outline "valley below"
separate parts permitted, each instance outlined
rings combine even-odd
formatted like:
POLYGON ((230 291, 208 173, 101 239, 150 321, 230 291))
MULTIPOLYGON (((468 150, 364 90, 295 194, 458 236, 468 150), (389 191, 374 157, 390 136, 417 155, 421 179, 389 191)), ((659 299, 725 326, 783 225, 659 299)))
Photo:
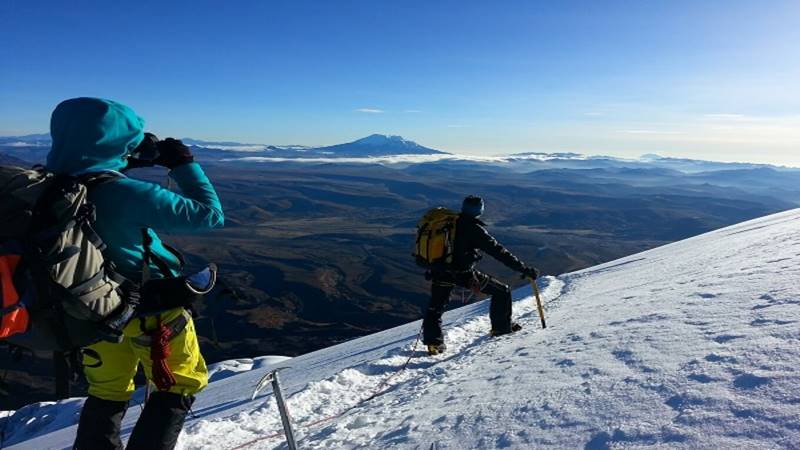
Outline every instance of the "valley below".
MULTIPOLYGON (((220 194, 226 216, 226 228, 205 234, 160 236, 186 254, 190 268, 214 261, 220 268, 220 284, 198 307, 197 325, 203 352, 208 362, 265 355, 295 356, 421 318, 428 301, 429 284, 411 256, 416 222, 429 207, 442 206, 458 210, 462 198, 469 194, 481 195, 487 203, 484 218, 493 234, 517 256, 551 276, 585 268, 731 224, 795 207, 799 199, 797 173, 754 167, 690 172, 627 162, 557 160, 535 161, 513 166, 470 161, 447 160, 410 164, 346 163, 221 159, 195 148, 199 160, 220 194), (774 176, 756 176, 765 170, 774 170, 774 176)), ((4 371, 0 409, 13 409, 31 402, 53 399, 52 363, 47 355, 26 355, 18 362, 10 352, 0 351, 0 370, 4 371)), ((515 288, 526 282, 488 257, 479 266, 515 288)), ((129 174, 167 185, 164 170, 142 169, 129 174)), ((450 306, 457 307, 476 299, 467 293, 456 292, 450 306)), ((85 387, 78 378, 73 383, 74 395, 81 395, 85 387)))

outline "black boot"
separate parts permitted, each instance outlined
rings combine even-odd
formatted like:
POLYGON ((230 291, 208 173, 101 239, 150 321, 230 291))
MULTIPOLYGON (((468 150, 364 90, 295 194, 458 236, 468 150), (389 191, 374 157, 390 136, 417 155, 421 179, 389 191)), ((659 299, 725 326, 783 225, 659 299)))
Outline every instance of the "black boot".
POLYGON ((121 422, 127 408, 127 402, 104 400, 90 395, 85 402, 81 412, 76 438, 73 448, 75 450, 120 450, 124 448, 120 439, 120 432, 121 422))
POLYGON ((189 410, 194 401, 194 397, 166 392, 153 392, 148 400, 131 434, 126 449, 131 450, 173 450, 176 445, 178 438, 189 410))
POLYGON ((428 344, 427 347, 428 353, 430 356, 434 356, 442 353, 445 352, 446 348, 447 348, 445 344, 441 343, 442 344, 428 344))
POLYGON ((493 329, 491 332, 491 336, 496 337, 494 336, 499 336, 516 332, 521 330, 522 326, 520 324, 513 322, 509 330, 498 331, 493 329))

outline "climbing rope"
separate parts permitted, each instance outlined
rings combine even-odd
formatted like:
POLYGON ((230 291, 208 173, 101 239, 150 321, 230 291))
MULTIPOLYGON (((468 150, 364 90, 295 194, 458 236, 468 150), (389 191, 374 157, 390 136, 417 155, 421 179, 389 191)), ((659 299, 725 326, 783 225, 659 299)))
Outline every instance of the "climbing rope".
MULTIPOLYGON (((412 346, 410 355, 398 370, 383 380, 373 392, 372 394, 353 405, 334 415, 328 416, 314 421, 301 424, 302 427, 310 427, 334 420, 343 416, 364 403, 368 402, 385 392, 389 383, 397 376, 405 371, 413 358, 417 345, 420 341, 422 336, 423 328, 421 327, 412 346)), ((488 283, 488 278, 482 283, 477 279, 473 279, 468 288, 462 290, 461 294, 463 303, 468 303, 479 293, 484 289, 488 283), (469 296, 466 295, 469 291, 469 296)), ((240 450, 262 441, 282 436, 285 434, 281 431, 262 436, 251 440, 233 448, 230 450, 240 450)))
MULTIPOLYGON (((314 426, 340 418, 354 409, 386 392, 389 388, 389 383, 406 370, 415 353, 417 345, 421 339, 423 329, 421 327, 411 348, 411 353, 399 369, 383 380, 369 396, 359 401, 353 405, 334 415, 333 415, 298 425, 306 428, 314 426)), ((231 450, 239 450, 250 446, 259 442, 271 439, 277 437, 283 436, 283 431, 279 431, 263 436, 254 439, 232 448, 231 450)))

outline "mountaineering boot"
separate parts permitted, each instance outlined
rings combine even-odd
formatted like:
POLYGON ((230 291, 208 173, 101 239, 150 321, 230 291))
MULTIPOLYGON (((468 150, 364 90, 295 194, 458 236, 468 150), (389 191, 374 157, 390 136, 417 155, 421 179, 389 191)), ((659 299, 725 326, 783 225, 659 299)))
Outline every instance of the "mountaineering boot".
POLYGON ((175 446, 187 415, 194 400, 194 396, 186 396, 179 394, 167 392, 154 392, 147 401, 143 410, 132 432, 126 450, 173 450, 175 446))
POLYGON ((90 395, 85 402, 81 412, 77 434, 73 449, 78 450, 120 450, 124 448, 120 439, 120 425, 128 405, 127 401, 116 401, 106 400, 90 395))
POLYGON ((512 333, 519 331, 523 328, 522 327, 521 325, 515 322, 511 324, 510 330, 501 332, 497 331, 493 329, 491 332, 491 336, 494 337, 512 333))
POLYGON ((442 353, 446 350, 446 346, 443 342, 442 344, 428 344, 427 346, 428 354, 431 356, 437 355, 442 353))

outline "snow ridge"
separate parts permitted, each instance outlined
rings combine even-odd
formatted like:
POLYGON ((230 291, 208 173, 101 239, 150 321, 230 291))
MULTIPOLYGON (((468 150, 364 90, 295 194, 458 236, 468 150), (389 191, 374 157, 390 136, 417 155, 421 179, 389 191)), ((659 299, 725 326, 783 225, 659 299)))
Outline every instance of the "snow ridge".
MULTIPOLYGON (((448 312, 444 318, 448 352, 438 357, 414 356, 405 370, 391 378, 384 393, 362 403, 409 359, 418 333, 419 321, 277 363, 291 368, 280 373, 301 449, 549 449, 669 448, 688 449, 800 449, 800 233, 800 210, 792 210, 708 233, 577 272, 541 280, 549 328, 541 330, 528 285, 515 291, 514 316, 525 328, 512 335, 489 339, 488 301, 478 302, 448 312), (321 419, 346 411, 340 418, 311 425, 321 419)), ((259 369, 235 373, 252 362, 242 361, 224 365, 226 371, 200 395, 180 441, 180 449, 230 449, 281 429, 273 397, 269 392, 251 401, 252 388, 272 364, 259 362, 259 369)), ((21 449, 69 448, 73 440, 80 398, 58 403, 31 405, 4 419, 8 446, 21 449)), ((254 442, 248 449, 285 448, 279 437, 254 442)), ((140 408, 130 408, 122 428, 130 431, 140 408)))
MULTIPOLYGON (((295 427, 311 440, 316 440, 330 433, 330 427, 343 426, 336 424, 313 425, 321 419, 338 419, 342 413, 360 405, 370 394, 389 389, 400 384, 423 386, 436 382, 438 371, 429 369, 444 362, 452 361, 455 369, 474 363, 475 358, 470 356, 478 347, 487 343, 489 339, 488 301, 484 300, 471 307, 482 310, 477 316, 473 315, 451 319, 447 331, 447 353, 441 357, 425 357, 423 345, 418 339, 387 351, 382 358, 345 369, 333 377, 310 383, 289 400, 295 427), (398 373, 411 356, 413 361, 402 372, 398 373), (383 384, 390 376, 392 381, 387 387, 383 384), (303 425, 314 422, 308 427, 303 425)), ((256 440, 254 448, 278 446, 283 440, 281 424, 275 399, 271 394, 265 404, 250 413, 244 412, 231 417, 212 421, 201 421, 186 429, 181 438, 185 449, 200 449, 213 447, 216 436, 224 435, 241 443, 240 436, 246 438, 245 442, 256 440)), ((564 289, 566 283, 554 277, 544 277, 539 280, 541 296, 546 312, 552 309, 553 303, 564 289)), ((520 319, 527 319, 531 314, 539 316, 533 301, 531 286, 516 292, 515 310, 520 319)), ((345 427, 349 429, 361 428, 375 423, 359 415, 353 420, 344 419, 345 427)), ((297 443, 305 448, 308 444, 301 440, 297 443)), ((539 322, 530 319, 531 324, 539 322)))

